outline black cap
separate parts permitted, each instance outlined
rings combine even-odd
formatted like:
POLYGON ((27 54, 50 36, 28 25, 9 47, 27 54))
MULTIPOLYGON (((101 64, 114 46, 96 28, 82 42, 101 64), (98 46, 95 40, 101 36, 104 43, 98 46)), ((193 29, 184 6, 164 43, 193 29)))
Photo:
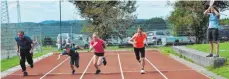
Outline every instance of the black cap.
POLYGON ((66 50, 66 48, 70 48, 70 45, 66 45, 65 48, 66 50))

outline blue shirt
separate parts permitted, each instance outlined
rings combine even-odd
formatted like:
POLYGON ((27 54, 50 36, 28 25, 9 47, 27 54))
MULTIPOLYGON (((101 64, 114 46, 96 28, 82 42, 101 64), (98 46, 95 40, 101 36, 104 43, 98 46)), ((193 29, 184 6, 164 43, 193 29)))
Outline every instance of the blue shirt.
POLYGON ((15 40, 17 43, 17 44, 20 48, 21 49, 31 49, 31 44, 33 44, 33 42, 31 38, 27 36, 24 36, 24 37, 21 41, 18 36, 17 38, 16 36, 15 40))
POLYGON ((68 55, 72 58, 79 58, 79 56, 78 52, 74 52, 78 49, 76 48, 71 48, 70 51, 70 53, 68 53, 65 51, 61 54, 64 55, 68 55))
POLYGON ((215 28, 219 29, 219 20, 218 16, 217 16, 212 13, 208 13, 209 17, 209 24, 208 28, 215 28))

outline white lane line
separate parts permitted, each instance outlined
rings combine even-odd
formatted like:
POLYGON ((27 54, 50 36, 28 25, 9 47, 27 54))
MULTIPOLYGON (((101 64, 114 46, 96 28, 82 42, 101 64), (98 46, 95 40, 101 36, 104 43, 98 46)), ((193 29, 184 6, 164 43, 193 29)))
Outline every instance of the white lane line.
POLYGON ((162 75, 165 79, 168 79, 157 67, 148 60, 148 58, 145 58, 151 65, 152 66, 162 75))
MULTIPOLYGON (((198 73, 206 77, 208 77, 210 79, 212 78, 208 75, 205 73, 202 72, 204 68, 201 67, 201 68, 199 66, 193 63, 190 62, 179 57, 179 59, 174 58, 174 55, 171 56, 170 58, 172 58, 174 60, 184 65, 185 66, 189 67, 189 68, 193 69, 195 71, 198 73), (191 66, 190 64, 192 64, 191 66), (197 69, 199 69, 198 71, 197 69), (179 60, 179 59, 181 59, 179 60), (199 67, 197 68, 197 67, 199 67), (189 65, 188 64, 189 64, 189 65)), ((171 55, 171 54, 170 54, 171 55)))
POLYGON ((86 68, 80 77, 80 79, 82 79, 87 70, 91 63, 94 58, 94 54, 91 59, 86 68))
POLYGON ((70 58, 69 57, 67 58, 59 64, 52 69, 40 78, 41 79, 42 79, 54 70, 61 65, 66 61, 70 58))
POLYGON ((119 53, 118 55, 118 59, 120 68, 122 79, 124 79, 124 76, 121 63, 119 53))
MULTIPOLYGON (((180 69, 178 70, 161 70, 161 72, 176 72, 179 71, 177 72, 182 71, 196 71, 193 69, 180 69)), ((48 75, 70 75, 73 73, 51 73, 48 75)), ((102 72, 99 74, 121 74, 121 72, 102 72)), ((125 72, 128 73, 139 73, 139 71, 123 71, 124 74, 125 72)), ((145 72, 151 73, 158 72, 156 70, 154 71, 147 71, 145 72)), ((76 72, 78 73, 74 73, 77 74, 82 75, 83 73, 84 72, 76 72)), ((86 72, 88 73, 84 73, 86 74, 94 74, 94 72, 86 72)), ((43 75, 43 73, 39 73, 41 74, 29 74, 32 75, 43 75)), ((13 75, 24 75, 22 74, 10 74, 13 75)))
MULTIPOLYGON (((8 69, 5 71, 1 72, 0 76, 1 74, 1 78, 12 75, 14 73, 20 70, 21 68, 19 64, 18 66, 8 69)), ((34 64, 36 64, 36 63, 41 61, 42 60, 47 59, 49 57, 53 56, 53 53, 49 53, 44 55, 43 55, 37 58, 33 59, 34 64)), ((26 65, 27 68, 29 66, 27 62, 26 65)))
MULTIPOLYGON (((175 57, 167 56, 167 57, 171 58, 171 59, 176 61, 190 68, 192 68, 192 70, 197 72, 204 76, 209 78, 210 79, 212 78, 202 72, 194 68, 193 66, 187 65, 187 63, 189 63, 194 64, 192 63, 187 61, 181 58, 183 61, 183 62, 180 60, 173 58, 175 57), (188 62, 185 64, 184 61, 188 62)), ((162 52, 158 49, 155 49, 159 52, 157 53, 161 53, 162 52)), ((151 51, 151 53, 152 53, 152 52, 151 51)), ((171 53, 171 55, 172 55, 172 54, 171 53)))

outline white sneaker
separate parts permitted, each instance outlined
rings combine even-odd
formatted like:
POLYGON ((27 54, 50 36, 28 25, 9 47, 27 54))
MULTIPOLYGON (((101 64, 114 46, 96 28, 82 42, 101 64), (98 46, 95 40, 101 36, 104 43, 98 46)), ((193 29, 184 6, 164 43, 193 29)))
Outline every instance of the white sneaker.
POLYGON ((145 71, 143 70, 139 71, 142 73, 140 74, 145 74, 145 71))

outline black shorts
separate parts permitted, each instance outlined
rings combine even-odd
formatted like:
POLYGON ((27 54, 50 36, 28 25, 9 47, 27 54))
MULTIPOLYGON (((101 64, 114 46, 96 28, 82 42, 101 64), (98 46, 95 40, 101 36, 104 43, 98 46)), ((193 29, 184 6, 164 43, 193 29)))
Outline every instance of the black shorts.
POLYGON ((78 68, 79 66, 79 58, 70 58, 70 65, 76 65, 74 66, 78 68))
POLYGON ((218 41, 218 38, 219 34, 218 29, 214 28, 209 28, 207 31, 207 37, 208 41, 218 41))
POLYGON ((99 56, 104 56, 104 52, 100 53, 94 53, 94 55, 99 56))
POLYGON ((144 58, 145 56, 145 47, 141 48, 134 48, 134 50, 136 57, 137 60, 140 60, 140 55, 141 53, 141 58, 144 58))

